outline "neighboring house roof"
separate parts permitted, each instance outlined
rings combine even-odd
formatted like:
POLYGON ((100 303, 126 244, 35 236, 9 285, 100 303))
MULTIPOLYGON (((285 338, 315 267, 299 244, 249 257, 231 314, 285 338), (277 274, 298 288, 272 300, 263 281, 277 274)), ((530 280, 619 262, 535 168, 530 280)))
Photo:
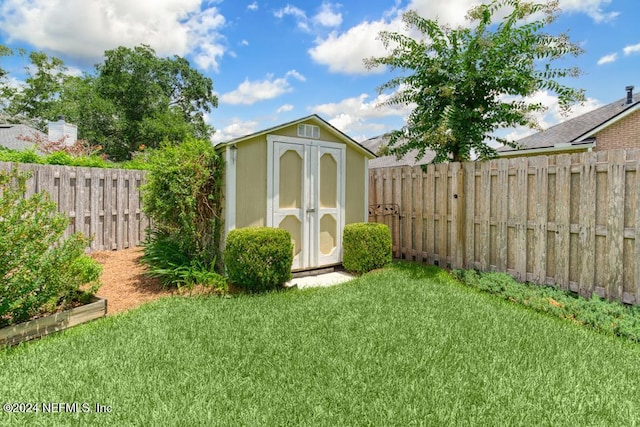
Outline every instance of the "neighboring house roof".
POLYGON ((257 136, 276 132, 281 129, 306 122, 313 122, 328 129, 332 133, 340 139, 344 141, 349 145, 355 148, 370 158, 375 158, 376 154, 344 133, 339 130, 316 114, 313 114, 308 116, 253 133, 242 137, 237 138, 217 144, 216 147, 223 147, 241 142, 245 140, 253 138, 257 136))
POLYGON ((39 130, 23 124, 0 124, 0 145, 10 149, 22 151, 28 149, 35 148, 35 143, 24 141, 19 137, 34 137, 34 133, 46 141, 47 135, 39 130))
MULTIPOLYGON (((418 150, 411 150, 401 158, 399 159, 394 155, 380 156, 369 161, 369 168, 393 167, 402 166, 413 166, 427 164, 431 162, 435 156, 434 152, 430 150, 426 151, 424 156, 420 160, 416 160, 418 150)), ((387 133, 361 142, 362 145, 371 151, 377 154, 380 147, 388 144, 389 136, 387 133)))
POLYGON ((566 150, 588 148, 593 147, 595 141, 594 135, 606 127, 640 109, 640 93, 631 96, 632 87, 628 87, 628 97, 616 101, 564 122, 560 123, 545 130, 518 140, 517 143, 521 148, 502 147, 497 150, 502 155, 510 155, 518 153, 535 152, 542 152, 556 150, 566 150))

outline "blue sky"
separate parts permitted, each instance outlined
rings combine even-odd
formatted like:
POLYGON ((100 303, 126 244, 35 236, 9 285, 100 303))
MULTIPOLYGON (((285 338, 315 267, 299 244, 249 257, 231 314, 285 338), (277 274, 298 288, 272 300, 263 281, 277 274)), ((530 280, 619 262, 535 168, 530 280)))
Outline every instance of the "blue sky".
MULTIPOLYGON (((93 64, 100 62, 104 51, 122 45, 150 44, 161 56, 179 55, 186 57, 194 67, 212 78, 220 102, 207 119, 217 130, 214 141, 226 140, 316 113, 355 139, 362 140, 402 126, 410 110, 406 107, 380 107, 383 97, 375 89, 391 76, 386 70, 367 70, 362 63, 363 58, 385 55, 385 50, 376 38, 380 30, 402 31, 401 13, 412 8, 424 16, 454 25, 464 24, 465 12, 479 0, 343 0, 339 1, 261 0, 0 0, 0 44, 30 50, 41 50, 63 59, 72 72, 92 71, 93 64)), ((586 90, 587 102, 573 109, 573 116, 624 97, 626 85, 633 85, 640 91, 640 3, 636 0, 559 0, 562 11, 558 19, 547 31, 554 33, 568 31, 572 40, 584 47, 584 54, 567 64, 580 66, 585 75, 566 83, 586 90)), ((549 106, 547 113, 538 117, 542 126, 547 127, 567 118, 559 115, 554 94, 544 92, 533 97, 549 106)), ((2 64, 20 84, 24 63, 4 59, 2 64)), ((514 129, 504 132, 515 138, 526 135, 527 130, 514 129)))

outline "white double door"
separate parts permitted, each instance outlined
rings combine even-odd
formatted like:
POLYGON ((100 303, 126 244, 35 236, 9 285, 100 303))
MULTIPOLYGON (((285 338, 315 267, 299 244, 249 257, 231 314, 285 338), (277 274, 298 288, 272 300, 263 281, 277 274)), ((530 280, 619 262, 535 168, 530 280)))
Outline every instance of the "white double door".
POLYGON ((269 136, 268 143, 270 170, 268 182, 268 218, 267 225, 284 229, 291 234, 294 247, 293 269, 305 269, 334 264, 341 262, 342 229, 344 224, 345 152, 344 145, 333 143, 287 137, 269 136))

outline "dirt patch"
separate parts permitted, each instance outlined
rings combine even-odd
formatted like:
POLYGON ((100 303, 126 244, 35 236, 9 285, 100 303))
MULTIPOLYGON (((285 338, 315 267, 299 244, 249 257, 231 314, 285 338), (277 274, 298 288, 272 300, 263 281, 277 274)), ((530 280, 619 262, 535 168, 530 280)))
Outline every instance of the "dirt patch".
POLYGON ((118 251, 104 251, 96 252, 90 255, 103 266, 103 271, 100 277, 102 285, 96 295, 107 299, 107 314, 109 315, 128 310, 150 301, 173 294, 173 292, 162 287, 158 280, 145 275, 145 266, 139 261, 142 254, 142 248, 137 247, 118 251))
POLYGON ((137 247, 116 251, 100 251, 90 255, 103 266, 103 271, 100 277, 102 284, 96 295, 107 299, 107 316, 128 310, 165 296, 175 295, 182 296, 209 295, 218 294, 219 291, 211 287, 197 285, 191 288, 188 287, 165 289, 157 279, 151 278, 146 275, 146 266, 140 260, 142 253, 142 247, 137 247))

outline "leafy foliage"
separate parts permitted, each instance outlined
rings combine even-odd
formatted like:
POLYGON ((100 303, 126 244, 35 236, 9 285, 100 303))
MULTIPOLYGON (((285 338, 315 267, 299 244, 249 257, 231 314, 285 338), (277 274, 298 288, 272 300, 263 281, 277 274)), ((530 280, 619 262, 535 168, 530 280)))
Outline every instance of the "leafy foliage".
POLYGON ((215 265, 216 259, 214 258, 209 265, 205 265, 199 260, 191 259, 181 250, 179 242, 175 241, 171 236, 166 235, 152 234, 151 238, 145 244, 142 261, 150 267, 148 274, 159 279, 164 286, 176 286, 180 288, 184 286, 191 288, 197 284, 213 287, 220 290, 226 290, 226 281, 223 276, 215 272, 215 265))
MULTIPOLYGON (((214 130, 204 122, 204 115, 217 105, 217 98, 213 91, 213 81, 191 67, 187 60, 178 56, 170 58, 159 58, 150 46, 143 45, 132 48, 120 47, 105 52, 105 62, 96 65, 94 74, 71 76, 62 60, 39 52, 29 53, 28 77, 22 90, 13 90, 6 81, 6 72, 0 68, 0 88, 7 105, 1 105, 3 119, 12 122, 26 122, 44 131, 48 122, 63 114, 68 121, 78 126, 78 138, 87 140, 94 146, 100 145, 105 153, 115 160, 127 160, 143 146, 154 148, 167 141, 175 144, 189 136, 207 139, 214 130)), ((0 57, 14 54, 10 49, 0 46, 0 57)))
POLYGON ((113 162, 105 160, 102 156, 95 155, 79 156, 72 156, 63 151, 55 152, 45 155, 40 155, 34 150, 26 150, 20 151, 7 149, 0 146, 0 162, 44 164, 86 167, 109 168, 148 170, 150 167, 143 156, 137 157, 134 156, 131 160, 123 162, 113 162))
POLYGON ((393 78, 378 89, 382 92, 398 89, 384 104, 415 106, 404 127, 391 133, 388 152, 401 156, 416 148, 421 159, 427 150, 436 151, 434 162, 470 160, 473 151, 482 159, 494 157, 497 151, 487 144, 492 140, 515 147, 514 142, 493 135, 494 130, 521 125, 537 129, 538 125, 532 113, 543 111, 542 103, 528 102, 525 98, 541 90, 548 90, 558 95, 560 105, 566 112, 574 102, 585 100, 583 91, 570 88, 559 83, 560 79, 579 76, 578 68, 553 68, 550 63, 570 55, 578 56, 583 50, 570 41, 567 33, 554 36, 542 31, 545 26, 554 21, 558 5, 557 1, 536 4, 519 0, 494 0, 471 9, 467 14, 468 27, 450 28, 434 20, 426 19, 411 11, 404 14, 403 19, 409 31, 418 32, 422 35, 416 38, 396 32, 380 32, 380 38, 391 52, 387 57, 368 58, 364 63, 370 68, 386 66, 406 74, 393 78), (496 22, 496 17, 506 10, 510 11, 500 22, 496 22))
POLYGON ((578 323, 603 332, 624 337, 636 342, 640 342, 640 308, 636 306, 625 306, 617 302, 609 302, 600 298, 597 294, 593 294, 592 299, 586 299, 552 287, 542 287, 537 285, 519 283, 510 276, 504 273, 483 273, 472 270, 456 270, 453 275, 463 283, 474 288, 499 296, 504 299, 528 306, 536 311, 547 313, 578 323))
POLYGON ((83 299, 97 291, 99 284, 100 265, 83 253, 90 241, 78 232, 63 240, 64 232, 68 225, 68 219, 62 214, 58 213, 55 204, 49 201, 46 195, 41 192, 25 199, 27 174, 19 172, 15 169, 11 172, 0 171, 0 266, 0 326, 21 322, 40 314, 46 314, 67 306, 75 301, 83 299))
POLYGON ((293 248, 290 234, 286 230, 266 227, 248 227, 231 230, 227 237, 224 253, 226 271, 231 282, 249 291, 263 291, 277 288, 291 278, 291 268, 293 260, 293 248))
POLYGON ((146 246, 144 259, 150 266, 155 275, 167 276, 165 282, 179 285, 192 279, 182 280, 167 269, 190 268, 194 273, 189 276, 194 277, 203 272, 212 272, 217 258, 222 222, 221 210, 222 194, 221 186, 224 168, 223 160, 208 141, 189 138, 179 145, 169 145, 148 154, 148 160, 151 170, 147 179, 147 183, 143 188, 143 206, 153 225, 153 232, 146 246))
POLYGON ((57 117, 51 113, 56 111, 60 95, 67 77, 68 70, 61 59, 49 56, 42 52, 31 52, 28 56, 30 63, 30 67, 25 67, 27 74, 24 87, 20 90, 14 91, 7 110, 11 116, 21 117, 23 122, 25 118, 31 120, 33 125, 44 131, 48 121, 57 117))
POLYGON ((191 136, 207 140, 213 130, 204 121, 204 113, 210 112, 212 107, 217 107, 217 98, 213 93, 212 81, 191 67, 186 59, 176 56, 172 58, 158 58, 153 49, 145 45, 131 49, 123 47, 106 51, 104 63, 97 65, 96 90, 100 97, 111 102, 118 116, 118 124, 115 136, 105 143, 113 156, 121 159, 134 152, 143 144, 149 147, 154 147, 164 140, 175 143, 191 136))
POLYGON ((390 264, 392 260, 392 242, 390 230, 387 225, 375 223, 353 223, 345 225, 343 236, 343 265, 346 270, 357 273, 362 273, 370 271, 377 268, 382 268, 390 264))

